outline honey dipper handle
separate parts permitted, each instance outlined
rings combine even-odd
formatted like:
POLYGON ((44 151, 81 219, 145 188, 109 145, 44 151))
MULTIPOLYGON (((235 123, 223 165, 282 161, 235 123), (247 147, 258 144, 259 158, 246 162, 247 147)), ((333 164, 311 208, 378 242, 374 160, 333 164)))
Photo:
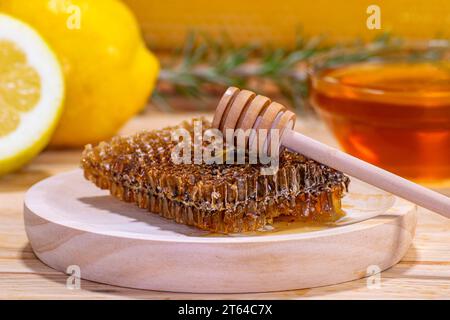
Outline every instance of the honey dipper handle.
POLYGON ((356 178, 414 203, 420 206, 433 211, 450 219, 450 198, 419 185, 357 158, 296 132, 292 130, 286 130, 281 141, 282 145, 292 150, 300 153, 310 158, 342 172, 346 173, 356 178))

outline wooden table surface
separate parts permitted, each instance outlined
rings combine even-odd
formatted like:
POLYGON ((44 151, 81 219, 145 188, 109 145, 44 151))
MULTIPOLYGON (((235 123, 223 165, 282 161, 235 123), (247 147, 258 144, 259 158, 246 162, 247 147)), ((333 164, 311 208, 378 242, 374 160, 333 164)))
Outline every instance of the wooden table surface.
MULTIPOLYGON (((70 289, 66 287, 67 276, 48 267, 39 261, 33 253, 26 236, 23 225, 22 210, 24 195, 29 187, 40 180, 55 174, 77 168, 81 150, 47 150, 40 155, 30 164, 19 172, 0 178, 0 299, 118 299, 127 298, 162 299, 217 299, 221 298, 232 299, 309 299, 396 299, 439 298, 450 299, 450 221, 424 209, 419 209, 416 236, 412 246, 400 263, 381 274, 381 285, 376 288, 367 285, 367 278, 332 286, 292 291, 252 294, 196 294, 161 292, 137 290, 111 286, 82 280, 80 289, 70 289)), ((127 134, 143 129, 151 129, 180 122, 193 114, 166 114, 155 111, 150 111, 132 120, 123 128, 122 133, 127 134)), ((327 143, 335 144, 323 126, 315 121, 308 120, 301 123, 297 129, 327 143)))

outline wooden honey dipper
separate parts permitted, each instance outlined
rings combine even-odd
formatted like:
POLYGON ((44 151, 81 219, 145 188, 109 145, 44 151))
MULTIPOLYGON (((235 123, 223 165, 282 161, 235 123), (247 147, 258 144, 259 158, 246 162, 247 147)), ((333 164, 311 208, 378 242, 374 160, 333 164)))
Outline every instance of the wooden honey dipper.
POLYGON ((450 219, 450 198, 419 185, 364 161, 294 131, 295 114, 277 102, 273 102, 268 98, 247 90, 243 90, 233 87, 229 87, 222 97, 217 107, 212 124, 212 128, 216 128, 224 133, 228 129, 241 129, 245 130, 252 129, 264 129, 268 130, 277 129, 281 130, 280 136, 280 145, 337 170, 348 174, 356 178, 435 212, 450 219))

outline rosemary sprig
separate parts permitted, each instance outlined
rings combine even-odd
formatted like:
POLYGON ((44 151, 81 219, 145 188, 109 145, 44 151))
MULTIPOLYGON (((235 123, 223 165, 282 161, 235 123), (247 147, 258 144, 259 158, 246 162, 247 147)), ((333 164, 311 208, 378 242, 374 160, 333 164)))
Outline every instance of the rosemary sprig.
MULTIPOLYGON (((207 91, 221 92, 224 87, 231 86, 245 87, 258 92, 263 92, 270 88, 275 89, 285 98, 289 100, 291 104, 298 112, 307 109, 308 82, 306 68, 308 60, 322 53, 342 46, 332 46, 326 43, 322 37, 298 37, 294 47, 290 49, 278 48, 270 46, 264 46, 254 43, 241 46, 236 46, 225 36, 218 41, 213 40, 207 37, 190 34, 183 47, 170 55, 170 59, 162 59, 162 70, 159 77, 159 83, 153 97, 154 101, 162 108, 171 110, 171 108, 166 99, 175 92, 185 98, 196 98, 196 106, 200 109, 205 106, 205 99, 208 95, 207 91)), ((383 35, 374 39, 371 43, 381 45, 392 42, 392 38, 388 35, 383 35)), ((339 62, 344 62, 343 60, 357 61, 366 58, 363 54, 338 57, 339 62)), ((349 44, 354 47, 366 45, 360 41, 349 44)))

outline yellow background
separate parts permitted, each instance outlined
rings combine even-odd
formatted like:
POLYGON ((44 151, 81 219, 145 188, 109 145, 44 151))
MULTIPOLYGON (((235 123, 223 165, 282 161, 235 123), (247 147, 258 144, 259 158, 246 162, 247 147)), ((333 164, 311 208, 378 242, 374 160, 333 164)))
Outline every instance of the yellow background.
POLYGON ((253 41, 269 42, 281 45, 291 45, 300 26, 306 35, 326 35, 332 40, 354 39, 355 37, 372 38, 380 31, 367 29, 366 22, 368 16, 366 12, 368 5, 377 4, 381 9, 381 32, 391 32, 396 35, 417 38, 447 37, 450 32, 450 0, 384 0, 380 1, 352 0, 335 1, 313 0, 279 0, 275 1, 265 0, 254 1, 236 0, 167 0, 163 1, 145 0, 124 0, 133 10, 139 19, 145 37, 152 47, 169 48, 180 45, 184 39, 187 31, 196 30, 214 35, 218 35, 225 31, 238 43, 253 41))

